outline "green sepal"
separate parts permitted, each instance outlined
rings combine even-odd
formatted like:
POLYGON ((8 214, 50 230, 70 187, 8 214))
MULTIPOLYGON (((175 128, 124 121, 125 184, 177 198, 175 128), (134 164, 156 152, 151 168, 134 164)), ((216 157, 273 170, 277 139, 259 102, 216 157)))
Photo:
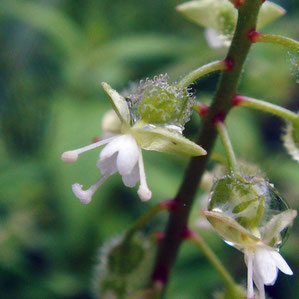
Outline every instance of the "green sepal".
POLYGON ((273 22, 282 16, 286 13, 286 10, 280 6, 270 1, 265 1, 261 7, 258 17, 257 24, 257 29, 259 29, 273 22))
POLYGON ((218 33, 228 28, 220 28, 222 24, 230 27, 235 26, 237 18, 237 11, 234 7, 229 1, 225 0, 199 0, 197 1, 189 1, 177 6, 176 9, 180 12, 186 17, 197 24, 207 28, 214 28, 218 33), (225 22, 221 23, 224 20, 219 17, 225 17, 225 22))
POLYGON ((128 106, 126 101, 124 97, 122 96, 108 84, 102 81, 102 85, 109 98, 114 110, 122 122, 127 123, 125 124, 130 124, 130 114, 128 106))
POLYGON ((222 213, 210 211, 203 211, 204 214, 215 230, 223 239, 236 245, 242 248, 255 247, 257 243, 260 239, 251 234, 243 227, 237 222, 233 218, 229 217, 222 213))
MULTIPOLYGON (((294 219, 297 215, 297 211, 289 209, 289 210, 284 211, 274 216, 273 217, 266 225, 265 230, 263 234, 263 239, 266 244, 270 243, 274 237, 275 238, 280 237, 281 232, 292 224, 294 219)), ((274 240, 277 241, 279 240, 274 240)))
POLYGON ((186 138, 183 135, 176 131, 160 127, 152 128, 139 128, 133 127, 131 130, 131 134, 133 134, 137 142, 142 149, 169 153, 182 154, 190 156, 197 156, 206 155, 207 152, 200 146, 186 138))
MULTIPOLYGON (((225 34, 231 33, 236 25, 237 21, 237 9, 233 5, 233 4, 226 0, 198 0, 196 1, 189 1, 177 6, 177 10, 190 20, 206 28, 213 28, 217 33, 221 34, 225 34)), ((258 18, 257 25, 257 30, 272 22, 276 20, 280 17, 285 14, 286 11, 280 6, 270 1, 266 1, 261 7, 258 18)))

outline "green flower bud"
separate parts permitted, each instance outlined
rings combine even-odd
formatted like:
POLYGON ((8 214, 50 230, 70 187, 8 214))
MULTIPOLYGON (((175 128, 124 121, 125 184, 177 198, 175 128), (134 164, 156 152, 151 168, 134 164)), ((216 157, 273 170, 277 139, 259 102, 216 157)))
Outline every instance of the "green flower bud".
POLYGON ((148 280, 151 273, 151 266, 154 260, 156 245, 152 239, 139 235, 135 235, 128 239, 121 237, 112 239, 105 243, 100 252, 99 264, 96 267, 94 283, 94 288, 96 295, 100 298, 125 298, 129 295, 144 287, 144 285, 148 280))
POLYGON ((130 93, 128 91, 126 97, 130 107, 132 118, 135 122, 141 119, 144 123, 161 126, 172 127, 177 127, 179 131, 182 131, 186 122, 190 119, 191 109, 194 104, 194 100, 187 88, 182 88, 178 87, 174 84, 170 84, 167 79, 167 75, 156 76, 153 80, 149 79, 140 82, 139 86, 130 93))
POLYGON ((144 251, 144 247, 140 239, 134 238, 127 242, 122 242, 111 249, 108 255, 107 260, 109 271, 116 274, 127 274, 131 273, 139 266, 142 261, 144 257, 145 252, 144 251))
POLYGON ((208 219, 214 228, 224 239, 227 243, 240 249, 244 248, 253 247, 261 241, 267 245, 272 247, 279 248, 286 239, 288 228, 296 215, 296 211, 290 210, 286 202, 273 186, 262 178, 252 177, 247 178, 239 177, 240 178, 226 176, 215 183, 212 191, 208 208, 208 212, 205 213, 208 219))

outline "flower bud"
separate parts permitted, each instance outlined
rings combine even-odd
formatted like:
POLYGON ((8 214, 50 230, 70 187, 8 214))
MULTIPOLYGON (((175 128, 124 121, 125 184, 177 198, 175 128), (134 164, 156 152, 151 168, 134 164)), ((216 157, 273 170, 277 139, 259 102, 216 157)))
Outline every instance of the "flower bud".
POLYGON ((279 248, 283 243, 287 235, 288 228, 295 216, 295 211, 290 210, 286 202, 273 186, 262 178, 258 177, 253 178, 235 177, 226 176, 215 183, 211 194, 208 210, 205 214, 215 230, 218 232, 227 243, 240 249, 253 246, 260 241, 271 247, 279 248))
POLYGON ((94 283, 94 289, 99 298, 126 298, 129 294, 133 293, 139 289, 145 287, 144 285, 148 280, 151 273, 151 269, 150 267, 154 259, 156 245, 153 240, 140 235, 135 235, 128 239, 125 239, 121 237, 108 241, 101 250, 100 255, 100 261, 96 269, 94 283))
POLYGON ((167 79, 167 74, 154 77, 154 80, 148 79, 140 82, 139 86, 132 91, 130 95, 128 91, 126 98, 129 103, 132 117, 135 121, 140 119, 146 123, 149 124, 165 126, 174 126, 183 129, 185 124, 190 119, 191 109, 194 104, 194 100, 187 88, 182 88, 178 87, 174 84, 170 84, 167 79))

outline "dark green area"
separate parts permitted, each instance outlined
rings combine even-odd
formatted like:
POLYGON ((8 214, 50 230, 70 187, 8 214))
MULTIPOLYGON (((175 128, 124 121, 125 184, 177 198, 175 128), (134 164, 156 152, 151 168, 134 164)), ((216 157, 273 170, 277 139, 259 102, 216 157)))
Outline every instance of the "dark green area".
MULTIPOLYGON (((92 296, 91 286, 99 247, 110 237, 126 230, 148 208, 163 199, 170 198, 176 194, 187 162, 186 158, 151 152, 144 153, 145 165, 149 185, 154 195, 149 203, 141 203, 134 189, 124 188, 118 174, 112 177, 98 190, 90 204, 86 206, 79 202, 72 193, 71 184, 78 182, 88 187, 101 176, 96 166, 99 150, 86 153, 74 164, 64 164, 60 159, 61 152, 89 144, 93 138, 101 135, 101 117, 111 106, 100 85, 103 80, 120 91, 134 81, 167 72, 173 81, 202 64, 224 57, 226 49, 210 50, 205 42, 202 29, 188 22, 174 10, 175 5, 183 2, 174 0, 84 1, 42 1, 0 0, 0 217, 0 298, 88 298, 92 296)), ((291 206, 298 209, 299 189, 299 166, 285 153, 280 136, 284 125, 278 118, 244 108, 235 108, 228 117, 228 128, 237 157, 257 163, 291 206)), ((298 88, 289 55, 285 49, 269 45, 253 45, 240 86, 240 93, 274 102, 296 111, 299 107, 298 88)), ((207 298, 223 289, 221 278, 192 244, 184 244, 171 278, 167 298, 176 299, 207 298)), ((246 269, 241 253, 229 247, 211 230, 202 234, 239 283, 246 283, 246 269)), ((263 31, 282 34, 298 39, 298 5, 296 1, 282 1, 290 13, 263 31)), ((277 283, 268 290, 272 298, 295 298, 299 285, 299 278, 279 275, 277 283)), ((281 253, 295 273, 299 266, 298 257, 299 232, 297 220, 281 253)), ((198 100, 209 103, 215 88, 217 75, 210 75, 194 85, 198 100)), ((195 137, 199 123, 198 117, 194 114, 186 129, 186 136, 195 137)), ((149 231, 162 229, 165 219, 165 213, 149 226, 149 231)), ((215 151, 223 153, 222 147, 218 144, 215 151)), ((196 202, 194 215, 199 206, 196 202)))

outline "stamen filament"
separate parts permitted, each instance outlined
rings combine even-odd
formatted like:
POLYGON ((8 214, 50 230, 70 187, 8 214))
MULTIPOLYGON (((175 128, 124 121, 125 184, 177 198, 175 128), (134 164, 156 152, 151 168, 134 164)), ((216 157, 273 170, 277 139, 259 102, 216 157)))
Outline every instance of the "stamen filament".
POLYGON ((75 151, 79 154, 80 154, 84 152, 88 151, 101 146, 108 143, 114 139, 115 138, 119 136, 120 135, 115 135, 115 136, 102 140, 99 141, 86 146, 78 149, 74 150, 75 151))
POLYGON ((253 252, 250 252, 250 250, 247 254, 247 270, 248 268, 247 276, 247 299, 253 299, 254 297, 253 279, 253 252))
POLYGON ((77 161, 78 157, 78 155, 89 150, 96 148, 108 143, 118 136, 119 135, 115 135, 115 136, 102 140, 99 141, 86 146, 81 148, 69 151, 64 152, 61 156, 61 159, 65 162, 71 163, 77 161))
POLYGON ((146 176, 144 168, 143 158, 141 149, 139 147, 139 157, 138 162, 139 166, 140 184, 139 188, 137 192, 139 196, 142 201, 146 201, 150 199, 152 195, 152 193, 149 189, 146 180, 146 176))
POLYGON ((90 187, 89 189, 85 190, 82 189, 83 186, 78 183, 73 184, 72 187, 73 192, 75 195, 82 203, 87 204, 91 201, 93 195, 96 191, 104 182, 107 178, 109 176, 102 176, 96 183, 91 186, 90 187))

